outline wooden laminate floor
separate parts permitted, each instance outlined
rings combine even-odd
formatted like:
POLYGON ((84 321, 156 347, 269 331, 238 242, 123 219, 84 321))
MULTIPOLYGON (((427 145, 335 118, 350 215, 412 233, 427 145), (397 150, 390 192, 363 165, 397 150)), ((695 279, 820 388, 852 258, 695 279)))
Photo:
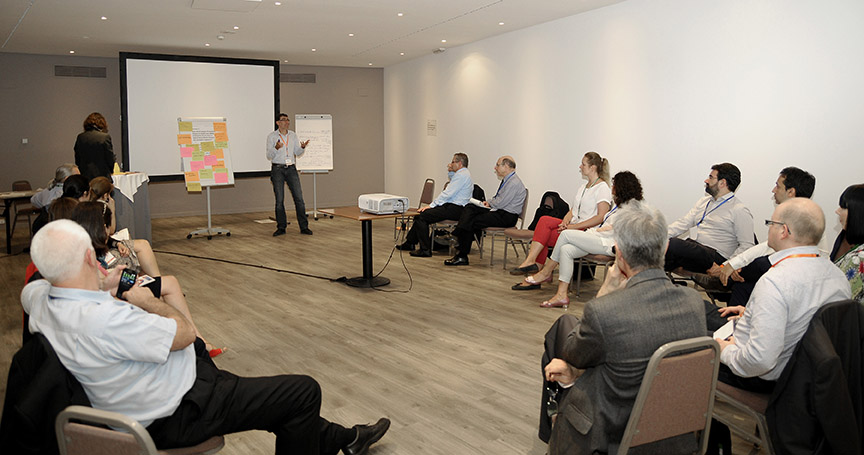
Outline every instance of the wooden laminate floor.
MULTIPOLYGON (((520 280, 502 269, 502 245, 498 245, 494 265, 474 252, 469 267, 444 267, 444 252, 429 258, 413 258, 396 250, 383 274, 393 282, 380 291, 352 288, 329 279, 361 275, 360 223, 345 219, 309 220, 314 236, 301 236, 295 220, 283 237, 270 236, 276 225, 253 222, 268 217, 269 213, 214 216, 213 225, 231 229, 231 237, 185 239, 187 233, 206 224, 204 216, 153 220, 153 245, 163 275, 177 275, 186 295, 196 324, 209 342, 229 349, 215 361, 219 367, 247 377, 297 372, 317 378, 323 389, 322 416, 345 426, 374 421, 385 415, 393 421, 390 431, 370 452, 375 455, 418 454, 545 454, 546 446, 536 437, 541 385, 540 361, 545 331, 564 310, 539 308, 538 303, 554 294, 554 287, 545 284, 540 291, 515 292, 508 288, 520 280)), ((21 312, 19 298, 29 254, 0 255, 0 337, 0 397, 4 397, 9 361, 21 344, 21 312)), ((260 430, 227 436, 223 455, 272 453, 274 436, 260 430)), ((393 248, 393 220, 373 221, 374 269, 383 268, 393 248)), ((14 238, 13 252, 21 252, 28 242, 21 228, 14 238)), ((583 284, 583 299, 593 296, 600 284, 596 281, 583 284)), ((569 312, 579 315, 583 305, 573 296, 569 312)))

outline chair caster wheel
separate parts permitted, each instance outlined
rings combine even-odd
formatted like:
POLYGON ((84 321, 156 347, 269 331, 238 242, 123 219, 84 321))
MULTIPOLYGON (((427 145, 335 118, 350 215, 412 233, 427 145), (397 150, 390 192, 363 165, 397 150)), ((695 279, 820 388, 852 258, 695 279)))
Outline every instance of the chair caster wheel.
POLYGON ((192 238, 192 234, 188 234, 186 237, 187 239, 191 239, 192 238))

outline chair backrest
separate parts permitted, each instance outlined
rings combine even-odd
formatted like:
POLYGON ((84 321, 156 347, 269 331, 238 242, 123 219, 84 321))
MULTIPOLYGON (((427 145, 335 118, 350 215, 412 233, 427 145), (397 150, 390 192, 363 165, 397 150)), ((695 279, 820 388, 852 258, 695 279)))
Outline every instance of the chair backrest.
POLYGON ((56 434, 61 455, 136 455, 141 454, 154 455, 158 453, 151 437, 140 423, 122 414, 80 406, 69 406, 58 415, 55 425, 56 434), (70 421, 72 419, 96 423, 122 429, 127 432, 116 431, 111 429, 70 421))
POLYGON ((32 189, 31 184, 26 180, 21 180, 13 182, 12 187, 12 191, 28 191, 32 189))
POLYGON ((629 448, 701 430, 700 454, 706 452, 719 364, 720 348, 718 343, 709 337, 698 337, 665 344, 656 350, 649 362, 618 451, 618 455, 627 453, 629 448))
POLYGON ((434 199, 434 193, 435 183, 434 179, 427 178, 424 183, 423 188, 419 202, 418 208, 422 208, 423 204, 429 205, 434 199))

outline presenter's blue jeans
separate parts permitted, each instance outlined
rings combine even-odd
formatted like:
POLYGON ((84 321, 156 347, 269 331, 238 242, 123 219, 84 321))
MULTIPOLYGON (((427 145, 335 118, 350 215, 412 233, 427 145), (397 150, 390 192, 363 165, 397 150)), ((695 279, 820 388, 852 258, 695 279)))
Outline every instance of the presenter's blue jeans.
POLYGON ((284 206, 285 184, 287 184, 293 198, 296 214, 300 230, 309 228, 299 175, 294 164, 289 166, 273 164, 271 168, 271 180, 273 187, 275 198, 275 212, 278 230, 287 228, 287 219, 284 206))

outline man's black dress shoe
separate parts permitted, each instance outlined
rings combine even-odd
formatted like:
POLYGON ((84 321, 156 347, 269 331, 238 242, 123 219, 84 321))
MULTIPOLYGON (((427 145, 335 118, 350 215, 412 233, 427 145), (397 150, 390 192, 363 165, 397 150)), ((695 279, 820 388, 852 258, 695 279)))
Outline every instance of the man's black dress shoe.
POLYGON ((306 235, 313 235, 313 232, 308 228, 304 228, 306 229, 301 229, 300 233, 306 235))
POLYGON ((469 261, 467 257, 461 257, 457 255, 449 259, 444 261, 444 264, 448 266, 465 266, 469 265, 469 261))
POLYGON ((429 250, 418 250, 416 251, 410 251, 410 256, 415 257, 432 257, 432 252, 429 250))
POLYGON ((407 242, 398 245, 396 245, 396 249, 403 251, 413 251, 414 249, 414 245, 407 242))
POLYGON ((354 441, 342 449, 345 455, 366 455, 370 446, 382 438, 389 428, 391 421, 386 418, 382 418, 373 425, 355 425, 353 428, 357 430, 357 435, 354 441))
POLYGON ((284 229, 277 229, 273 234, 274 237, 286 234, 286 230, 284 229))

